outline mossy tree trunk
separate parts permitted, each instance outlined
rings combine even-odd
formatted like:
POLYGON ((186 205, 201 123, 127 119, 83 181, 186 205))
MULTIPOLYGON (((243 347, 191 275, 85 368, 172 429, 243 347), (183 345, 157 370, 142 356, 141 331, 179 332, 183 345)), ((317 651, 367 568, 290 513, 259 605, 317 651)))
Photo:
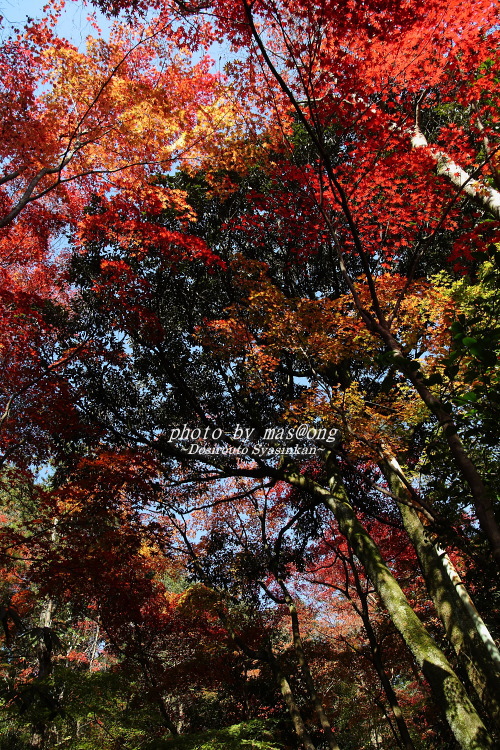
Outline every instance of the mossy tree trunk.
POLYGON ((447 637, 478 696, 493 722, 500 728, 500 653, 484 622, 475 608, 465 588, 447 555, 433 540, 423 525, 416 510, 412 505, 401 468, 393 457, 387 457, 382 467, 392 492, 400 501, 398 505, 405 529, 415 549, 428 591, 445 629, 447 637))
POLYGON ((355 554, 364 567, 394 624, 408 646, 431 688, 435 701, 442 707, 449 725, 460 747, 464 750, 493 750, 493 741, 464 688, 445 656, 433 640, 411 607, 404 593, 385 562, 377 546, 366 530, 358 520, 350 504, 344 487, 336 468, 331 464, 329 490, 304 475, 293 472, 285 472, 284 477, 289 483, 310 493, 332 511, 338 523, 341 532, 349 542, 355 554))

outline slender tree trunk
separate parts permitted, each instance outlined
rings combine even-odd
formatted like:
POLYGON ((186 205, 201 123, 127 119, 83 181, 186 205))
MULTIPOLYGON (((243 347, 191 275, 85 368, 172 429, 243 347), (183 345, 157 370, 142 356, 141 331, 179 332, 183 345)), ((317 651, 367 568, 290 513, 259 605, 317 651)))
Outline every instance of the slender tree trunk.
POLYGON ((298 738, 305 750, 316 750, 316 749, 308 732, 299 709, 295 701, 289 682, 279 666, 278 661, 269 647, 265 652, 275 678, 276 682, 280 689, 282 696, 290 715, 298 738))
POLYGON ((379 641, 372 626, 370 618, 366 594, 363 592, 356 569, 354 561, 351 555, 350 564, 353 575, 356 590, 361 603, 361 607, 359 611, 368 639, 372 656, 373 664, 377 672, 399 732, 401 741, 401 747, 405 750, 416 750, 412 741, 396 695, 384 667, 379 641))
POLYGON ((396 724, 400 737, 400 746, 406 750, 415 750, 411 737, 397 698, 388 676, 384 668, 379 645, 374 632, 368 620, 363 617, 363 622, 367 633, 374 666, 376 670, 396 724))
POLYGON ((300 631, 299 620, 296 606, 284 582, 280 579, 277 580, 283 592, 290 614, 292 626, 292 633, 294 648, 305 681, 307 686, 310 698, 326 738, 330 750, 340 750, 333 734, 331 725, 326 714, 321 700, 317 692, 314 681, 304 649, 300 631))
POLYGON ((333 471, 329 491, 305 475, 293 473, 285 473, 285 479, 291 484, 307 491, 319 498, 334 513, 341 532, 349 542, 355 554, 363 565, 392 620, 414 656, 430 686, 437 704, 442 707, 450 727, 458 743, 463 750, 493 750, 493 742, 463 686, 443 653, 434 642, 409 604, 401 588, 389 569, 375 543, 356 517, 339 477, 333 471))
POLYGON ((177 726, 173 722, 166 707, 165 702, 162 696, 156 691, 155 694, 155 701, 157 704, 158 708, 163 720, 164 726, 170 731, 173 736, 178 736, 179 732, 177 726))
MULTIPOLYGON (((37 654, 39 665, 38 678, 42 679, 52 673, 52 652, 53 646, 52 623, 52 618, 55 607, 55 603, 52 598, 48 597, 41 612, 39 622, 39 634, 37 648, 37 654)), ((55 544, 57 537, 57 529, 58 519, 54 518, 51 534, 51 542, 55 544)))
POLYGON ((394 727, 393 720, 393 716, 392 719, 387 710, 387 706, 381 701, 376 701, 380 708, 383 714, 386 719, 393 736, 399 748, 403 748, 401 749, 404 750, 404 747, 401 736, 398 732, 397 728, 394 727))
POLYGON ((416 551, 428 590, 439 616, 443 623, 446 634, 456 653, 458 658, 478 696, 493 722, 500 728, 500 653, 485 624, 476 609, 456 571, 445 552, 430 539, 415 509, 407 504, 411 499, 404 482, 401 468, 394 457, 387 455, 382 467, 394 495, 401 498, 402 502, 398 504, 404 526, 416 551))
POLYGON ((89 666, 88 668, 91 672, 93 665, 93 663, 96 657, 98 641, 99 641, 100 629, 99 622, 96 622, 96 628, 94 636, 92 642, 89 661, 89 666))
MULTIPOLYGON (((41 612, 39 620, 39 631, 36 650, 38 662, 38 670, 37 679, 42 680, 50 675, 52 671, 52 637, 51 633, 52 617, 54 607, 54 603, 51 598, 47 598, 41 612)), ((43 750, 45 746, 47 731, 47 723, 44 721, 39 721, 33 726, 31 742, 33 750, 43 750)))
POLYGON ((453 457, 457 466, 470 489, 479 522, 489 541, 495 561, 500 567, 500 527, 495 517, 494 509, 491 496, 478 471, 462 442, 453 419, 443 403, 430 391, 418 370, 412 370, 401 346, 388 329, 378 325, 377 331, 386 344, 390 347, 395 357, 395 364, 401 363, 399 369, 410 381, 425 404, 438 420, 453 457))
POLYGON ((178 736, 179 732, 168 711, 163 698, 158 688, 157 682, 154 677, 146 654, 142 653, 138 653, 136 658, 142 669, 145 680, 150 686, 152 697, 157 706, 163 721, 165 728, 169 730, 173 736, 178 736))
POLYGON ((48 598, 41 613, 39 623, 39 633, 37 647, 38 669, 38 679, 43 679, 52 673, 52 632, 51 628, 52 622, 52 616, 54 608, 54 603, 52 599, 48 598))

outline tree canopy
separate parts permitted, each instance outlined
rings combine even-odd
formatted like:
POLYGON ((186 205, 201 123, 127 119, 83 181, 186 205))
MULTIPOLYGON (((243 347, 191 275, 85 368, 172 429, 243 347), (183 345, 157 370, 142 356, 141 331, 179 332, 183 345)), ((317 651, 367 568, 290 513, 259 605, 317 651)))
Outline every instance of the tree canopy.
POLYGON ((499 327, 500 227, 498 6, 491 2, 292 2, 288 0, 141 0, 135 3, 103 0, 94 4, 113 20, 109 36, 88 37, 85 49, 57 36, 58 4, 19 30, 6 30, 0 51, 2 127, 1 228, 0 524, 3 719, 0 748, 198 749, 243 747, 318 750, 495 748, 500 739, 499 564, 499 327))

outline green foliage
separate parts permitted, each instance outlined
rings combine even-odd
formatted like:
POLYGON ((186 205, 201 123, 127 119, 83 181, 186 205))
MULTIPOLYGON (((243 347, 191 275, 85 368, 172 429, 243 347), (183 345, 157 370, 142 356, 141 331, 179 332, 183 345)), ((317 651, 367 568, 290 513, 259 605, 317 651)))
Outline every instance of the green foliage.
POLYGON ((0 736, 0 750, 30 750, 32 746, 28 732, 17 729, 11 729, 13 728, 5 729, 0 736))
POLYGON ((272 729, 269 722, 258 720, 253 720, 220 729, 184 736, 174 737, 149 744, 144 750, 238 750, 242 748, 249 750, 284 750, 284 745, 276 741, 276 728, 272 729))

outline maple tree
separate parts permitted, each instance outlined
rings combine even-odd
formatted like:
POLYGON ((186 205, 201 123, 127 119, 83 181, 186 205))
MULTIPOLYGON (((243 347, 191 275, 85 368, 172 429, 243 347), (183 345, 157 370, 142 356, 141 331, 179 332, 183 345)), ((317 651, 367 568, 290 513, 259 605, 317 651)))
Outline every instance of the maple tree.
MULTIPOLYGON (((322 413, 326 419, 331 407, 318 401, 314 390, 299 387, 289 391, 289 367, 277 367, 278 354, 308 362, 319 354, 315 347, 320 347, 324 365, 325 354, 324 339, 312 340, 304 353, 304 330, 319 324, 320 329, 332 314, 328 306, 320 319, 317 313, 321 308, 313 299, 309 305, 312 315, 308 315, 306 303, 299 309, 298 328, 294 308, 277 288, 267 281, 261 263, 244 264, 239 283, 250 301, 241 308, 248 312, 238 326, 234 314, 229 326, 215 326, 216 336, 223 334, 222 347, 205 343, 206 350, 197 354, 185 337, 186 330, 193 332, 197 341, 205 340, 214 326, 207 327, 201 340, 195 323, 226 305, 225 296, 231 291, 216 274, 207 274, 203 267, 185 266, 182 275, 172 274, 170 265, 161 256, 152 254, 142 259, 130 258, 129 249, 107 248, 101 244, 88 248, 86 258, 75 260, 76 278, 82 286, 85 303, 79 302, 78 319, 80 327, 85 317, 93 331, 106 331, 107 343, 98 360, 75 364, 75 378, 87 381, 87 393, 100 394, 94 408, 87 398, 84 411, 106 425, 112 439, 131 441, 152 451, 171 467, 173 458, 185 460, 177 445, 161 437, 162 425, 179 424, 179 405, 184 404, 181 419, 206 419, 206 412, 217 415, 216 420, 228 433, 239 419, 255 425, 257 404, 260 422, 275 418, 277 400, 282 399, 282 411, 293 395, 302 393, 302 400, 295 403, 290 414, 301 420, 322 413), (143 284, 130 284, 131 274, 112 278, 113 287, 101 255, 116 260, 124 251, 132 271, 145 273, 143 284), (259 329, 260 341, 268 341, 267 348, 272 357, 262 358, 260 349, 254 350, 254 333, 259 329), (146 372, 150 397, 133 390, 134 378, 144 382, 146 372), (268 326, 268 304, 271 309, 272 334, 263 338, 262 325, 268 326), (298 345, 294 350, 290 330, 291 323, 298 331, 298 345), (232 380, 240 384, 230 403, 228 396, 232 380), (284 325, 286 329, 286 346, 280 338, 284 325), (117 369, 115 362, 126 361, 127 367, 117 369), (95 284, 95 274, 107 281, 95 284), (194 286, 197 292, 194 298, 187 292, 194 286), (242 397, 245 391, 253 396, 250 401, 242 397), (145 321, 143 326, 137 327, 137 320, 145 321), (234 375, 228 375, 230 362, 234 375), (128 294, 121 292, 124 283, 128 294), (246 328, 250 333, 241 337, 246 328), (248 345, 252 349, 246 358, 248 345), (118 298, 124 307, 116 304, 118 298)), ((353 457, 359 458, 363 445, 359 440, 360 429, 376 438, 387 401, 382 391, 381 409, 367 411, 364 402, 351 386, 343 396, 343 420, 353 433, 353 457)), ((216 478, 240 473, 258 476, 276 476, 276 469, 268 464, 256 469, 238 468, 234 460, 207 458, 208 464, 217 468, 216 478)), ((339 365, 338 356, 354 363, 359 356, 366 363, 366 344, 352 347, 348 329, 345 350, 332 349, 333 364, 339 365)), ((207 480, 207 466, 199 463, 187 491, 191 498, 198 482, 207 480)), ((399 385, 402 415, 419 423, 423 416, 404 406, 409 399, 399 385)), ((306 482, 286 471, 279 476, 299 485, 306 482)), ((401 439, 395 424, 394 445, 401 450, 401 439)), ((318 485, 306 485, 323 496, 327 497, 318 485)), ((386 440, 392 420, 384 419, 386 440)), ((336 512, 346 507, 340 497, 336 512)), ((372 460, 377 454, 373 448, 367 451, 372 460)), ((403 600, 398 598, 397 608, 403 607, 403 600)), ((292 282, 296 271, 288 271, 292 282)), ((413 317, 415 308, 410 304, 409 311, 413 317)))
MULTIPOLYGON (((396 18, 402 33, 394 39, 394 9, 352 8, 340 17, 335 6, 251 3, 213 5, 218 33, 230 32, 233 46, 248 52, 244 63, 269 93, 283 123, 291 121, 284 108, 292 108, 314 151, 314 163, 299 175, 307 189, 317 194, 318 218, 328 232, 345 268, 345 281, 349 285, 359 315, 369 331, 379 336, 426 405, 441 424, 452 454, 474 497, 478 516, 497 558, 500 550, 500 533, 490 494, 460 438, 448 409, 430 388, 390 327, 399 307, 384 309, 373 280, 385 266, 393 267, 406 247, 414 246, 407 261, 412 272, 399 293, 400 299, 411 281, 418 260, 440 228, 456 226, 455 200, 445 180, 432 179, 432 168, 498 219, 498 193, 485 182, 475 180, 477 159, 486 149, 486 163, 493 162, 496 114, 489 103, 483 103, 485 76, 480 74, 481 65, 487 68, 494 54, 496 11, 489 3, 475 5, 474 22, 458 21, 455 8, 438 3, 417 13, 401 7, 396 18), (439 127, 437 135, 447 148, 430 147, 422 129, 422 110, 446 106, 450 100, 470 112, 467 132, 453 121, 439 127), (355 288, 356 263, 351 271, 349 255, 357 257, 368 288, 365 302, 355 288), (464 166, 476 163, 469 175, 449 154, 460 148, 464 166), (415 53, 417 38, 427 38, 430 52, 415 53), (411 199, 425 183, 426 204, 411 199), (337 154, 332 158, 328 139, 337 136, 337 154), (478 70, 477 82, 471 87, 469 70, 478 70)), ((181 6, 186 14, 205 11, 207 7, 181 6)))
POLYGON ((207 245, 184 231, 169 233, 156 225, 154 217, 170 205, 189 216, 182 192, 155 181, 155 175, 180 163, 198 164, 219 154, 223 142, 228 160, 244 129, 241 113, 205 57, 193 63, 185 29, 167 24, 114 24, 108 39, 88 37, 84 51, 56 35, 55 28, 61 8, 56 8, 41 21, 28 21, 24 29, 6 32, 0 51, 2 132, 0 193, 0 242, 3 387, 2 392, 2 430, 5 436, 6 459, 15 451, 36 451, 33 432, 54 420, 53 431, 64 432, 62 412, 70 410, 71 397, 60 375, 67 360, 76 352, 59 350, 53 336, 69 297, 61 272, 61 262, 67 252, 64 235, 70 231, 75 242, 81 245, 118 220, 128 219, 121 229, 131 246, 146 245, 146 235, 170 257, 197 257, 215 261, 207 245), (27 409, 31 416, 31 427, 25 430, 21 423, 27 409), (90 204, 100 207, 89 215, 90 204), (50 320, 50 308, 57 318, 50 320))
MULTIPOLYGON (((189 693, 225 692, 215 670, 231 686, 224 721, 254 720, 259 710, 289 716, 299 744, 308 749, 354 747, 346 727, 365 684, 384 692, 378 703, 364 696, 373 724, 362 723, 356 746, 381 743, 491 748, 498 737, 499 657, 488 594, 497 595, 500 534, 495 509, 497 334, 483 315, 495 316, 499 206, 497 162, 498 8, 483 0, 466 8, 436 0, 430 4, 255 2, 157 2, 128 5, 129 15, 155 10, 157 19, 115 26, 110 42, 90 41, 86 53, 55 37, 50 22, 30 25, 5 45, 5 231, 3 288, 7 345, 3 419, 4 459, 26 468, 32 457, 57 461, 57 470, 37 512, 44 530, 38 539, 6 530, 6 543, 37 559, 30 597, 38 596, 37 665, 22 676, 32 694, 56 672, 53 608, 82 606, 98 613, 99 631, 114 662, 102 671, 120 675, 117 696, 132 682, 146 697, 143 703, 169 735, 214 727, 190 708, 189 693), (190 67, 178 57, 224 38, 233 46, 224 79, 210 74, 206 59, 190 67), (55 283, 49 243, 64 227, 71 229, 73 258, 55 283), (388 676, 381 644, 382 621, 386 625, 404 690, 388 676), (25 98, 13 97, 13 56, 19 56, 25 98), (351 646, 372 655, 368 672, 345 657, 351 646), (448 723, 433 733, 429 693, 448 723), (182 433, 195 431, 195 451, 187 452, 182 433), (338 702, 326 698, 328 679, 336 685, 338 702), (168 590, 173 578, 182 581, 183 592, 168 590)), ((46 745, 51 715, 34 721, 34 745, 46 745)), ((6 599, 5 632, 19 627, 17 610, 6 599)), ((119 13, 120 2, 100 6, 119 13)))

